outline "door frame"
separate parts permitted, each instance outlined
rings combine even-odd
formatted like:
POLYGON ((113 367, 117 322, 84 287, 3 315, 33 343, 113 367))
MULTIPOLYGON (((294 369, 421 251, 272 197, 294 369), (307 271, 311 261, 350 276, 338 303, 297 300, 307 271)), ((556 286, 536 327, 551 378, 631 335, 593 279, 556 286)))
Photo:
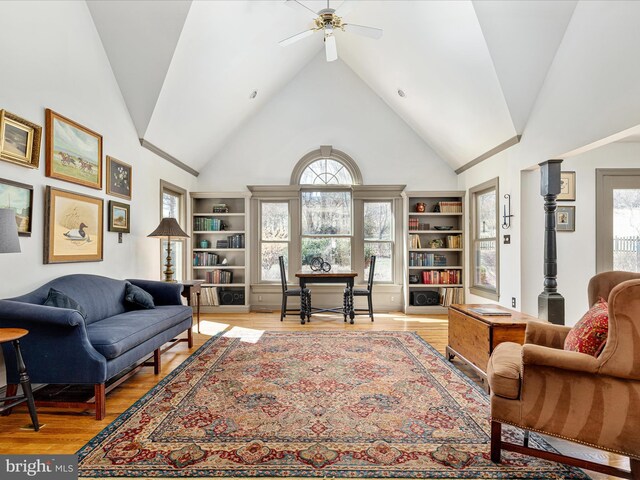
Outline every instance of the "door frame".
POLYGON ((613 197, 606 194, 611 190, 628 182, 631 183, 634 179, 629 177, 636 177, 640 178, 640 168, 615 168, 613 169, 596 169, 596 273, 613 270, 613 244, 609 235, 613 233, 613 197))

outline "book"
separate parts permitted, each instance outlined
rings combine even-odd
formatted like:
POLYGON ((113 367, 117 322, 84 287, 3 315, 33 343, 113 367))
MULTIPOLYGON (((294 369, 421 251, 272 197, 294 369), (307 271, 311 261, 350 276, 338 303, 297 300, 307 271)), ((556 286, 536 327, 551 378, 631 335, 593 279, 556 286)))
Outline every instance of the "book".
POLYGON ((495 308, 489 307, 476 307, 467 309, 472 312, 480 315, 489 316, 511 316, 511 313, 507 311, 495 308))

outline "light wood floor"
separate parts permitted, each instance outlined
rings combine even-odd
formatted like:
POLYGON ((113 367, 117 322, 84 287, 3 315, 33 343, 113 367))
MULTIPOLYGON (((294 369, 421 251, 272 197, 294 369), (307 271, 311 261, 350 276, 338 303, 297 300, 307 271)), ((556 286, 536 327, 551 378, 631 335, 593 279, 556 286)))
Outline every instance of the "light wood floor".
MULTIPOLYGON (((161 374, 154 376, 152 368, 145 368, 107 396, 106 417, 103 421, 95 421, 92 411, 45 408, 38 409, 39 420, 43 426, 38 433, 29 428, 30 420, 25 406, 18 407, 9 417, 0 417, 0 453, 7 454, 74 453, 153 387, 165 376, 182 363, 185 359, 214 334, 223 329, 235 326, 261 330, 282 331, 372 331, 414 331, 443 354, 447 343, 448 322, 445 315, 421 316, 397 313, 377 314, 375 322, 371 323, 367 317, 357 316, 355 325, 344 323, 341 317, 325 315, 314 315, 310 324, 300 325, 298 317, 288 316, 283 322, 279 322, 279 313, 253 313, 247 314, 201 315, 200 333, 194 332, 194 348, 190 351, 184 342, 163 354, 161 374)), ((563 453, 617 466, 628 468, 628 461, 624 458, 555 439, 547 439, 563 453)), ((457 366, 467 373, 470 378, 479 383, 480 379, 454 359, 457 366)), ((590 473, 595 480, 614 478, 590 473)))

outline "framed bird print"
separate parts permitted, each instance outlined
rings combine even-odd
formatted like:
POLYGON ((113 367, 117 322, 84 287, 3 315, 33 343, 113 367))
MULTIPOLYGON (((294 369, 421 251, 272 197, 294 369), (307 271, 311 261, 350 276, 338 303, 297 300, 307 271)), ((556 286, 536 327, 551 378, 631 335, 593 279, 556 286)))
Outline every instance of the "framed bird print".
POLYGON ((45 196, 45 225, 44 264, 103 261, 103 200, 98 198, 67 191, 47 186, 45 196))

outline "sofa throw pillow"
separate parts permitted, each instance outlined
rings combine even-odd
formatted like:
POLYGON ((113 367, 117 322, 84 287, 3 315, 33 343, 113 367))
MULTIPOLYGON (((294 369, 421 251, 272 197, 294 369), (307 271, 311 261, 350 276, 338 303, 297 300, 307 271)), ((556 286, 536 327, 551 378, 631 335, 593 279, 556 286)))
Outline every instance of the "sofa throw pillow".
POLYGON ((565 339, 564 348, 566 350, 588 354, 597 357, 602 350, 606 342, 608 333, 608 304, 603 298, 599 298, 598 300, 571 330, 565 339))
POLYGON ((75 310, 79 312, 81 316, 85 319, 87 318, 87 313, 85 309, 77 302, 72 298, 62 292, 50 287, 47 298, 43 305, 55 307, 60 308, 66 308, 75 310))
POLYGON ((154 301, 152 295, 143 289, 128 282, 127 281, 125 291, 125 301, 134 306, 139 308, 146 309, 154 309, 155 307, 154 301))

